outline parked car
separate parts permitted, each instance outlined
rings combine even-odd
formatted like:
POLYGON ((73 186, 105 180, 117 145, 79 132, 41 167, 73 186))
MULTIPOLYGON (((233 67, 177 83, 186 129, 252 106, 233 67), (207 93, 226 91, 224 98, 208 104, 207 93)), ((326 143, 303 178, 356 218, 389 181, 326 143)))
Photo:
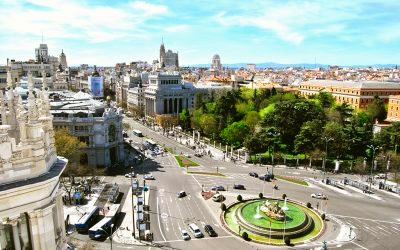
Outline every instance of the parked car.
POLYGON ((255 172, 250 172, 249 175, 250 176, 258 178, 258 174, 255 172))
POLYGON ((223 201, 225 197, 221 194, 216 194, 212 197, 213 201, 218 202, 219 202, 223 201))
POLYGON ((240 184, 234 184, 233 188, 235 189, 244 190, 245 190, 245 189, 244 185, 240 184))
POLYGON ((189 228, 192 232, 195 237, 198 238, 202 238, 203 236, 202 232, 200 230, 196 224, 192 223, 190 225, 189 223, 189 228))
POLYGON ((180 191, 178 194, 178 198, 182 198, 188 195, 186 193, 185 191, 180 191))
POLYGON ((182 228, 181 233, 183 240, 190 240, 191 238, 187 231, 183 229, 182 228))
POLYGON ((125 174, 125 177, 128 178, 132 178, 136 177, 136 174, 133 172, 125 174))
POLYGON ((270 181, 271 180, 271 176, 269 175, 263 175, 258 178, 261 180, 266 181, 270 181))
POLYGON ((323 194, 319 193, 314 193, 312 194, 311 195, 312 198, 320 199, 324 199, 324 200, 328 198, 323 194))
POLYGON ((155 180, 155 177, 153 175, 149 174, 145 175, 144 174, 144 179, 147 180, 155 180))
POLYGON ((190 154, 186 153, 183 155, 187 158, 191 158, 190 154))
POLYGON ((194 156, 198 157, 202 157, 203 155, 200 153, 195 153, 194 156))
POLYGON ((217 186, 215 186, 211 187, 211 190, 214 191, 225 191, 225 188, 223 186, 219 185, 217 186))
POLYGON ((218 236, 216 232, 214 230, 210 225, 205 225, 204 229, 210 237, 216 237, 218 236))

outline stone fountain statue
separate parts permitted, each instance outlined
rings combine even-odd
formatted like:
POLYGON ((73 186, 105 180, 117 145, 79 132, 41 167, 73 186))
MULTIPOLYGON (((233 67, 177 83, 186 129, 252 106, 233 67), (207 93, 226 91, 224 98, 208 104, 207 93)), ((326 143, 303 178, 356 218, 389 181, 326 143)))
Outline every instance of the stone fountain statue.
POLYGON ((278 202, 279 204, 278 200, 276 203, 271 203, 267 200, 261 207, 260 210, 266 214, 269 217, 276 220, 280 221, 284 220, 285 216, 285 213, 279 205, 278 202))

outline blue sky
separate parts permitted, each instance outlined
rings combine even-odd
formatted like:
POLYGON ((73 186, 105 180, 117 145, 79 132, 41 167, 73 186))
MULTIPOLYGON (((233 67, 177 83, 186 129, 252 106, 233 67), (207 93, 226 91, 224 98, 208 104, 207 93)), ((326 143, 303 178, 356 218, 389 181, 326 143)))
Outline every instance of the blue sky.
POLYGON ((136 60, 145 60, 149 62, 158 57, 159 46, 163 37, 166 48, 179 52, 180 64, 210 63, 212 56, 217 53, 221 56, 222 63, 254 62, 303 63, 320 63, 341 65, 387 63, 400 64, 400 0, 321 0, 317 1, 251 0, 174 0, 134 1, 32 0, 0 0, 0 64, 6 64, 6 58, 26 60, 34 57, 34 49, 41 41, 42 31, 44 35, 44 42, 48 44, 50 54, 58 56, 63 48, 69 64, 82 64, 113 65, 118 62, 128 62, 136 60))

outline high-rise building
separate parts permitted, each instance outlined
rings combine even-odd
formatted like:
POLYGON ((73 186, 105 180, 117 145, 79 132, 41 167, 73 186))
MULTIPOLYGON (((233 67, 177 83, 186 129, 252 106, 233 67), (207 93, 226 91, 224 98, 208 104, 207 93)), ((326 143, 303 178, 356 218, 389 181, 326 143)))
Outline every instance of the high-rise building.
POLYGON ((58 157, 56 152, 52 118, 48 95, 48 88, 44 80, 42 90, 34 90, 31 72, 28 76, 28 92, 27 109, 23 106, 21 97, 13 87, 11 72, 8 72, 6 95, 0 90, 0 104, 2 121, 0 127, 0 249, 25 249, 42 250, 65 249, 66 243, 65 223, 64 219, 62 198, 59 179, 69 160, 62 157, 58 157))
POLYGON ((35 49, 36 62, 42 63, 40 62, 47 63, 49 62, 48 48, 47 44, 40 44, 38 48, 35 49))
POLYGON ((220 58, 221 57, 217 54, 215 54, 212 59, 211 68, 211 70, 218 71, 222 71, 222 66, 220 58))

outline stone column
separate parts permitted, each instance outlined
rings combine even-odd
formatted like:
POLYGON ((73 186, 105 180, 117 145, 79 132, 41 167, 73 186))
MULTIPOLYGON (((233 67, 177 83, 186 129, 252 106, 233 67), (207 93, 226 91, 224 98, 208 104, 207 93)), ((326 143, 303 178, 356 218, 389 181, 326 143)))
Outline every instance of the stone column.
POLYGON ((10 223, 12 226, 13 237, 14 247, 15 250, 21 250, 21 245, 19 237, 18 224, 18 219, 14 219, 16 220, 12 220, 10 223))
POLYGON ((154 108, 153 106, 154 110, 155 115, 157 113, 156 110, 156 99, 153 100, 153 104, 154 108))
POLYGON ((180 100, 182 99, 178 98, 177 101, 177 113, 179 113, 180 109, 180 100))
POLYGON ((53 220, 52 211, 54 204, 52 204, 42 209, 36 210, 30 213, 31 234, 32 238, 32 244, 33 250, 50 250, 57 249, 56 245, 55 232, 53 220))

